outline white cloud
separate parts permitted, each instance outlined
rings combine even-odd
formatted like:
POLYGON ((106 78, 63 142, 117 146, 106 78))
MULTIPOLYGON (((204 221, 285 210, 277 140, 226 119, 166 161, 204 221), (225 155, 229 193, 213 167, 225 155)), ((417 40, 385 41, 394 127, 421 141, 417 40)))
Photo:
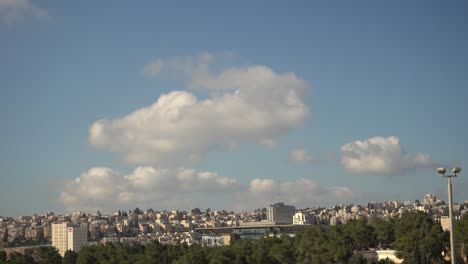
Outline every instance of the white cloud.
POLYGON ((350 188, 341 186, 325 187, 305 178, 292 181, 281 182, 281 187, 274 179, 254 179, 247 185, 239 183, 235 178, 226 177, 212 172, 201 172, 188 168, 158 168, 147 166, 137 168, 126 176, 107 167, 96 167, 88 170, 75 179, 71 179, 60 186, 59 202, 69 211, 83 210, 91 212, 98 210, 112 211, 117 209, 138 207, 142 209, 150 208, 159 209, 188 209, 196 207, 211 207, 215 204, 224 209, 247 210, 265 206, 277 201, 279 188, 281 190, 281 197, 284 202, 299 207, 305 207, 343 202, 354 198, 355 194, 350 188), (215 203, 201 204, 207 199, 217 199, 215 203))
POLYGON ((294 205, 298 208, 302 208, 327 204, 341 203, 346 201, 348 202, 356 197, 356 195, 349 187, 341 186, 336 186, 328 187, 322 186, 308 179, 303 178, 292 181, 288 181, 279 183, 271 179, 261 179, 257 178, 252 180, 249 185, 247 190, 242 192, 238 193, 236 203, 236 209, 244 209, 261 208, 273 203, 279 199, 288 204, 294 205))
POLYGON ((306 150, 301 148, 296 148, 298 149, 295 149, 290 152, 289 159, 290 162, 299 163, 304 163, 313 162, 315 159, 309 154, 308 154, 306 150))
POLYGON ((164 62, 162 59, 158 59, 146 65, 143 70, 143 73, 149 77, 153 77, 159 75, 162 71, 164 67, 164 62))
POLYGON ((33 17, 37 19, 48 19, 49 16, 46 10, 37 6, 33 4, 28 0, 0 0, 0 19, 2 23, 9 24, 24 20, 27 17, 33 17))
POLYGON ((193 206, 195 193, 202 193, 207 196, 221 192, 231 192, 240 187, 236 179, 225 177, 212 172, 198 172, 193 169, 182 168, 174 169, 165 169, 146 166, 147 167, 137 167, 132 173, 125 175, 104 167, 91 168, 74 180, 69 180, 62 188, 59 200, 69 211, 76 210, 96 210, 100 209, 113 210, 119 208, 133 208, 137 206, 144 208, 156 207, 161 208, 189 208, 193 206))
POLYGON ((205 99, 199 99, 195 94, 185 91, 174 91, 160 96, 154 104, 135 111, 123 117, 112 120, 106 119, 99 120, 92 124, 89 133, 89 142, 93 146, 122 154, 127 162, 135 164, 156 164, 192 161, 197 161, 208 151, 215 149, 229 149, 246 142, 256 142, 271 146, 283 135, 302 123, 309 111, 302 98, 307 84, 293 73, 277 73, 265 66, 250 66, 242 68, 232 67, 215 74, 210 71, 209 66, 215 57, 207 53, 194 58, 178 58, 167 61, 158 60, 144 68, 147 75, 159 75, 166 67, 185 73, 190 77, 189 86, 208 89, 214 92, 205 99))
POLYGON ((196 56, 191 56, 175 57, 167 59, 159 58, 147 64, 143 69, 143 74, 148 77, 151 78, 167 74, 175 73, 179 79, 181 74, 185 77, 195 76, 196 75, 207 72, 210 63, 211 63, 216 59, 218 59, 231 56, 227 53, 219 53, 215 54, 207 53, 203 53, 196 56))
POLYGON ((431 167, 435 164, 428 154, 419 154, 412 156, 405 152, 398 138, 393 136, 386 138, 377 136, 363 141, 356 141, 346 144, 341 147, 341 163, 347 170, 358 173, 391 175, 402 174, 420 168, 424 168, 431 167))

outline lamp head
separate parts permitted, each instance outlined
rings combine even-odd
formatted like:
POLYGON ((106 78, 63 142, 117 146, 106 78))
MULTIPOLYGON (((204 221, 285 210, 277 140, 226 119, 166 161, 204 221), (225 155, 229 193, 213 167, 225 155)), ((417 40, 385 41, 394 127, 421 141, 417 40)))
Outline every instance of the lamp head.
POLYGON ((438 167, 440 168, 437 168, 437 172, 440 174, 444 175, 446 173, 446 169, 442 167, 438 167))
POLYGON ((452 170, 453 173, 456 174, 460 173, 461 171, 461 167, 454 167, 452 170))

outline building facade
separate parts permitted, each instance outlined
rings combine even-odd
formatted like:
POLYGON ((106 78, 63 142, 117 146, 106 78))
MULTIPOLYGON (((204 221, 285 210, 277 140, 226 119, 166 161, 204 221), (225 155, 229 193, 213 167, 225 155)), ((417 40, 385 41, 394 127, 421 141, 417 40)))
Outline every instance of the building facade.
POLYGON ((442 202, 442 201, 438 196, 434 194, 429 193, 424 196, 423 204, 426 205, 436 205, 442 202))
POLYGON ((76 225, 68 222, 64 222, 62 223, 56 223, 52 224, 52 245, 58 249, 60 255, 64 256, 67 250, 71 250, 77 252, 79 251, 79 249, 87 244, 87 224, 76 225))
POLYGON ((311 219, 309 214, 308 213, 300 212, 296 212, 293 217, 293 225, 306 225, 311 224, 311 219))
POLYGON ((440 220, 440 222, 441 226, 444 231, 451 231, 451 224, 449 216, 442 216, 440 220))
POLYGON ((272 222, 274 222, 278 224, 292 224, 294 215, 296 210, 294 206, 284 205, 284 203, 280 202, 279 202, 272 205, 270 205, 266 207, 267 213, 267 221, 272 222))

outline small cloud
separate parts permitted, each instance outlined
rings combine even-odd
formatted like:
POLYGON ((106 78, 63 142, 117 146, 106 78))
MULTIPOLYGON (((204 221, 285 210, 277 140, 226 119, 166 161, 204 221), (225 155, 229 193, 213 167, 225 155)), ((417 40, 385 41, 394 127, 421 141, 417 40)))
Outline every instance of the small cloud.
POLYGON ((143 74, 149 77, 154 77, 160 74, 164 68, 165 63, 164 62, 162 59, 158 59, 146 65, 143 70, 143 74))
POLYGON ((312 156, 308 154, 306 150, 301 148, 297 148, 297 149, 292 150, 289 155, 289 161, 295 163, 307 163, 315 161, 315 160, 312 156))
POLYGON ((400 143, 399 138, 393 136, 387 138, 376 136, 363 141, 356 141, 346 144, 341 147, 341 163, 347 170, 358 173, 371 174, 393 175, 402 174, 421 168, 426 168, 435 166, 435 162, 426 154, 419 154, 412 156, 405 152, 403 147, 400 143))
POLYGON ((145 65, 142 71, 145 76, 149 78, 153 78, 165 74, 177 74, 179 78, 181 74, 186 77, 196 76, 202 72, 206 72, 209 64, 213 61, 215 57, 219 57, 219 54, 202 53, 197 56, 188 56, 174 57, 166 59, 160 58, 156 59, 145 65))
POLYGON ((49 19, 50 17, 46 10, 33 4, 28 0, 0 0, 0 19, 2 23, 7 24, 11 24, 22 21, 28 17, 33 17, 40 20, 49 19))

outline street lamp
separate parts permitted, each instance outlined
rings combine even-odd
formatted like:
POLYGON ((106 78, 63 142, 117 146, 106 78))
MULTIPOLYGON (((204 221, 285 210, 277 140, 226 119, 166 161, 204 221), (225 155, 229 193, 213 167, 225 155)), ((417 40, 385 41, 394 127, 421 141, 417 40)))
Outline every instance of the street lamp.
POLYGON ((455 260, 454 239, 454 230, 453 211, 452 188, 451 179, 453 177, 457 177, 457 174, 461 172, 461 168, 459 167, 454 167, 452 170, 453 175, 445 175, 446 171, 445 168, 441 167, 437 168, 437 172, 443 176, 441 177, 447 177, 448 179, 448 191, 449 207, 450 229, 450 236, 451 258, 451 264, 455 264, 455 260))

